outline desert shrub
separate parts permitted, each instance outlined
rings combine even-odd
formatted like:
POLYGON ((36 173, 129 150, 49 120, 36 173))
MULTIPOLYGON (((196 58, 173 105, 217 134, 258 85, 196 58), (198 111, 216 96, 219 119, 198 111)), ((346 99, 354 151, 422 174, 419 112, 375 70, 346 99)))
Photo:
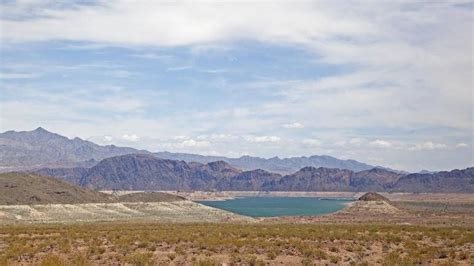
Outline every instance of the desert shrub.
POLYGON ((274 260, 277 256, 277 255, 274 251, 271 251, 267 252, 267 259, 272 260, 274 260))
POLYGON ((176 257, 176 253, 168 253, 167 256, 172 262, 176 257))
POLYGON ((8 264, 8 260, 6 256, 1 256, 0 259, 0 266, 7 266, 8 264))
POLYGON ((330 256, 330 262, 335 264, 339 262, 340 258, 336 256, 330 256))
POLYGON ((90 261, 82 254, 75 254, 72 259, 71 261, 73 265, 82 266, 87 266, 91 265, 90 261))
POLYGON ((301 261, 301 265, 305 266, 309 266, 314 264, 312 260, 309 258, 303 258, 301 261))
POLYGON ((145 242, 141 242, 136 246, 139 248, 146 248, 148 245, 149 244, 145 242))
POLYGON ((215 260, 210 259, 203 259, 193 263, 193 265, 198 266, 213 266, 218 264, 214 261, 215 260))
POLYGON ((148 252, 144 252, 146 253, 135 253, 131 255, 125 257, 125 261, 131 264, 138 266, 145 266, 152 265, 152 258, 153 254, 148 252))
POLYGON ((56 255, 46 255, 41 261, 40 266, 66 266, 67 264, 67 262, 60 257, 56 255))
POLYGON ((461 260, 467 260, 469 258, 469 254, 467 252, 463 251, 459 253, 458 258, 461 260))

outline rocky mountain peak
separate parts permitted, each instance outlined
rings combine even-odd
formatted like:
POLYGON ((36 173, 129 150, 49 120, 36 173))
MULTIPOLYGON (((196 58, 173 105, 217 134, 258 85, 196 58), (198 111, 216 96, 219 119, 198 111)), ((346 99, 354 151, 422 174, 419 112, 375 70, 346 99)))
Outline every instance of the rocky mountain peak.
POLYGON ((34 130, 33 131, 33 132, 38 133, 52 133, 48 131, 42 127, 39 127, 34 130))
POLYGON ((225 169, 235 169, 231 165, 224 161, 220 160, 220 161, 211 162, 207 164, 213 171, 221 171, 225 169))
POLYGON ((358 199, 360 201, 384 201, 388 202, 389 200, 385 197, 375 192, 369 192, 365 194, 358 199))

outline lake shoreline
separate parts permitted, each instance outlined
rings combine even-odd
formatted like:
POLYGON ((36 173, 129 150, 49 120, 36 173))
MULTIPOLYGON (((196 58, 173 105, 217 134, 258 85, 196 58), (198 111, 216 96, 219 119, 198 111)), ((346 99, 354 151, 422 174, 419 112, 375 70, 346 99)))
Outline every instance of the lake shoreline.
POLYGON ((198 203, 211 207, 241 215, 255 218, 293 216, 295 217, 302 216, 319 216, 334 213, 348 207, 345 203, 349 203, 355 201, 351 198, 333 198, 311 197, 297 197, 259 196, 248 196, 227 200, 215 200, 195 201, 198 203))

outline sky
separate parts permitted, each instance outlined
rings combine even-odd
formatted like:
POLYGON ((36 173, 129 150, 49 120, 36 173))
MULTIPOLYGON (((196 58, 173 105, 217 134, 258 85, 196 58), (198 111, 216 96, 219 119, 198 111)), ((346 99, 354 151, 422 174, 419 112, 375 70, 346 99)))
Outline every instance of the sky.
POLYGON ((32 130, 39 126, 71 138, 78 137, 102 144, 112 144, 161 151, 183 152, 234 157, 245 155, 272 157, 327 155, 410 171, 445 170, 474 166, 473 107, 473 31, 474 5, 472 1, 209 1, 128 1, 124 0, 98 1, 0 0, 0 130, 32 130))

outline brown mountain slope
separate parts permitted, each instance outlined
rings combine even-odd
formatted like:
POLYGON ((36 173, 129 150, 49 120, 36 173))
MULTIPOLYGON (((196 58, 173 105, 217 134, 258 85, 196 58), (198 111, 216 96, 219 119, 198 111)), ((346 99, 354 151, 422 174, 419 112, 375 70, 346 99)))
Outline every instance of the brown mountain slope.
POLYGON ((40 174, 51 175, 82 186, 102 190, 118 189, 123 190, 208 190, 277 191, 368 191, 425 192, 474 192, 474 168, 426 174, 411 174, 407 175, 380 168, 356 172, 342 169, 305 167, 293 174, 283 176, 262 170, 242 171, 223 161, 212 162, 205 164, 200 163, 161 159, 151 155, 135 154, 130 154, 104 159, 92 168, 56 169, 42 169, 38 170, 40 174))
POLYGON ((369 192, 359 197, 358 201, 388 201, 386 202, 390 201, 385 197, 377 193, 373 192, 369 192))
POLYGON ((51 177, 42 176, 34 174, 20 173, 2 173, 0 176, 0 205, 36 204, 62 204, 83 203, 114 202, 113 198, 109 195, 85 189, 51 177))
POLYGON ((118 197, 118 201, 121 202, 172 202, 186 200, 183 197, 176 195, 160 192, 138 192, 136 193, 131 193, 123 195, 118 197))
POLYGON ((426 173, 422 174, 418 173, 410 174, 402 177, 396 182, 391 190, 398 192, 440 192, 463 193, 474 193, 474 167, 470 167, 465 169, 439 172, 435 173, 426 173))

